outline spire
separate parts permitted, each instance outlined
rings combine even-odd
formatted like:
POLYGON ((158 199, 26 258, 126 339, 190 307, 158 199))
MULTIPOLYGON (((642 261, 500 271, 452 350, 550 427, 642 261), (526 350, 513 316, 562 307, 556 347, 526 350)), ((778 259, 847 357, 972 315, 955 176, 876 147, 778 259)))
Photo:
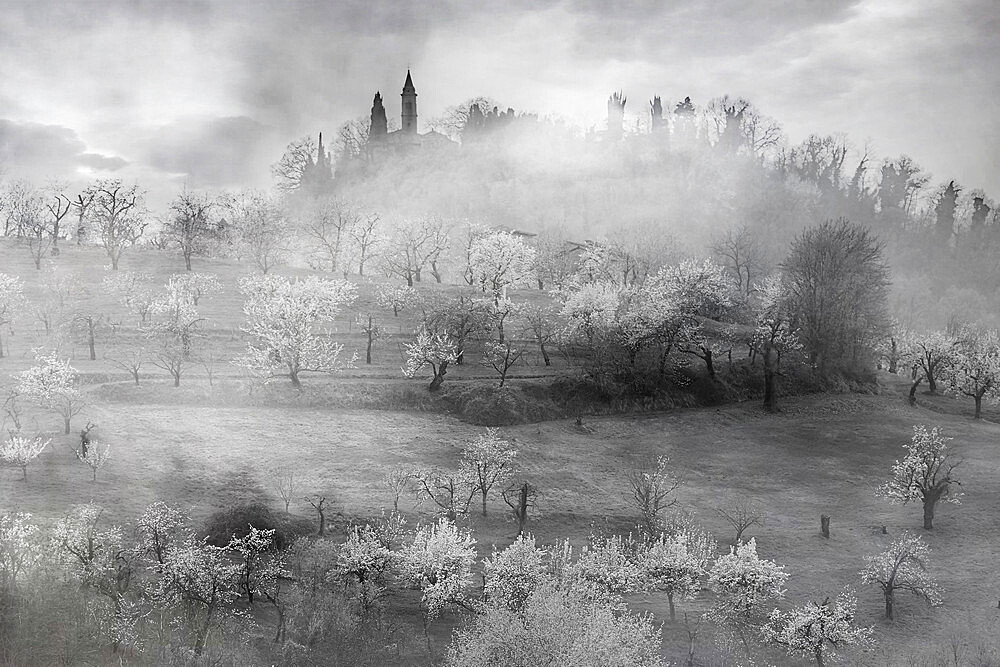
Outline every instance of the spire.
POLYGON ((387 118, 380 92, 376 92, 373 102, 370 118, 369 139, 378 140, 387 134, 387 118))
POLYGON ((323 137, 321 131, 318 138, 318 154, 316 164, 321 165, 324 163, 325 158, 325 154, 323 144, 323 137))
POLYGON ((402 98, 401 121, 402 131, 407 134, 417 134, 417 94, 415 90, 409 70, 408 70, 401 96, 402 98))

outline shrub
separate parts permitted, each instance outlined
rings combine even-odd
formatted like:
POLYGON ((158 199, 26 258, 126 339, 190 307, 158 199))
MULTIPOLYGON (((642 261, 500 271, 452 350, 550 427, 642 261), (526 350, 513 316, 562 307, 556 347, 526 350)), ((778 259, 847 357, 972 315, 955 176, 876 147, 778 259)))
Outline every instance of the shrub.
POLYGON ((250 525, 259 530, 274 530, 273 542, 279 550, 294 541, 297 537, 311 533, 314 527, 309 520, 297 517, 288 517, 276 515, 269 507, 261 503, 242 503, 214 513, 206 520, 203 534, 213 546, 227 546, 232 537, 243 538, 248 534, 250 525))

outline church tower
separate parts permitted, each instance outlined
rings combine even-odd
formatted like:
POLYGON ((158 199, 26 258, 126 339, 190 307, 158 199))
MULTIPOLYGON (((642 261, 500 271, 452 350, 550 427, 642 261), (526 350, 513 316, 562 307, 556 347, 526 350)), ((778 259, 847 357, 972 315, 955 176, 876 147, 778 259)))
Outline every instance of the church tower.
POLYGON ((416 102, 417 94, 414 87, 409 70, 408 70, 401 96, 402 101, 401 125, 403 133, 412 134, 417 134, 417 109, 416 102))

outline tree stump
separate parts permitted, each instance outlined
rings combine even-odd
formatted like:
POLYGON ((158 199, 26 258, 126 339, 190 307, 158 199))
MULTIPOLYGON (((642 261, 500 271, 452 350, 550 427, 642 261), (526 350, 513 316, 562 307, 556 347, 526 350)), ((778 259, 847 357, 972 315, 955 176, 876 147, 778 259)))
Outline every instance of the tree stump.
POLYGON ((829 539, 830 535, 830 516, 822 513, 821 518, 821 531, 824 538, 829 539))

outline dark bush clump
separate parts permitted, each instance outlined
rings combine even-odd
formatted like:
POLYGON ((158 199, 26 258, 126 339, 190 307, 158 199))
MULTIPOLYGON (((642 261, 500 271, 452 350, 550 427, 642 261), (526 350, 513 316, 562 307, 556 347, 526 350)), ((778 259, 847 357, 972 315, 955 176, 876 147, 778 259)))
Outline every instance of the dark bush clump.
POLYGON ((216 512, 207 519, 203 533, 209 543, 218 546, 226 546, 233 536, 242 537, 248 534, 250 525, 259 530, 275 530, 274 539, 276 548, 280 549, 300 536, 308 534, 313 530, 312 523, 306 519, 294 517, 285 517, 277 515, 268 507, 261 503, 243 503, 216 512))

